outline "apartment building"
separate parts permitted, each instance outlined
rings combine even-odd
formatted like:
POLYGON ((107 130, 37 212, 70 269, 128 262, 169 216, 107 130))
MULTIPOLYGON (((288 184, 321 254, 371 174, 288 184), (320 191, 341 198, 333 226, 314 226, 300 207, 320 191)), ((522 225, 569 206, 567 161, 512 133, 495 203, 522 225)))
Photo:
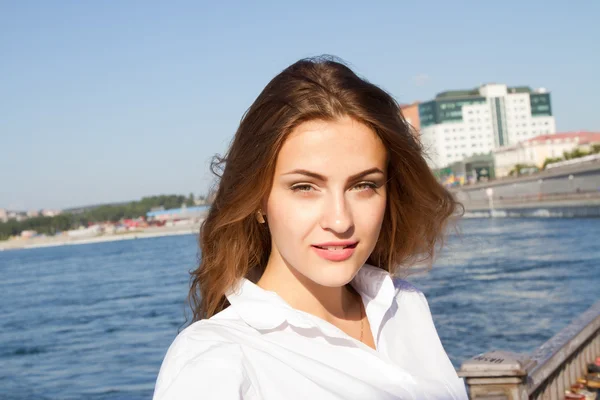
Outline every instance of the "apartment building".
POLYGON ((533 90, 528 87, 509 87, 504 84, 487 84, 474 89, 450 91, 440 93, 432 100, 419 104, 420 136, 429 157, 431 168, 441 168, 471 156, 490 153, 494 149, 514 144, 544 134, 552 134, 556 132, 555 120, 552 114, 550 95, 544 88, 533 90))

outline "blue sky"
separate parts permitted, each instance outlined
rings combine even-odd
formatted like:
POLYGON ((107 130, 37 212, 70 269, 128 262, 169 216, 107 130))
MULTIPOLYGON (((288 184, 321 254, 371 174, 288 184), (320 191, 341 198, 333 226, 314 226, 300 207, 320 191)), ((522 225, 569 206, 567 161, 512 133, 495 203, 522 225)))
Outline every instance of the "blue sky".
POLYGON ((400 102, 431 99, 439 91, 475 87, 487 81, 549 88, 558 131, 600 130, 599 29, 600 2, 518 1, 487 2, 481 1, 388 1, 219 2, 197 1, 0 1, 0 207, 12 209, 58 208, 138 199, 143 196, 165 193, 206 193, 214 179, 207 169, 212 155, 224 152, 245 110, 272 77, 299 58, 327 53, 344 58, 357 72, 387 90, 400 102))

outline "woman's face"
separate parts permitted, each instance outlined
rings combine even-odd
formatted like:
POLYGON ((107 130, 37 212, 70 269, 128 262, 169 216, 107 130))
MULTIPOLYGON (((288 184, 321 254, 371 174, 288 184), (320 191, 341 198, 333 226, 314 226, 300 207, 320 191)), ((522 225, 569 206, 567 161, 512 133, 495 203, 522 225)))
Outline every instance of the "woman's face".
POLYGON ((329 122, 317 120, 303 123, 294 129, 283 144, 277 159, 272 187, 266 205, 266 217, 272 240, 272 248, 269 263, 282 263, 319 285, 330 287, 339 287, 349 283, 372 252, 378 239, 386 207, 386 173, 387 155, 383 144, 376 134, 367 126, 348 117, 329 122))

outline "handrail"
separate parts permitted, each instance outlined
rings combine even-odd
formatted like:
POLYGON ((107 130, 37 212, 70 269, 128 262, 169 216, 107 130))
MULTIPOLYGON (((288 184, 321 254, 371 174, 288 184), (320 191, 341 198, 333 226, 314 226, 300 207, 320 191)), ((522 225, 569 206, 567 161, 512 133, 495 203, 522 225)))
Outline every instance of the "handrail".
MULTIPOLYGON (((571 360, 583 347, 588 347, 592 351, 593 347, 585 346, 595 339, 598 341, 600 332, 600 301, 598 301, 576 319, 532 353, 531 358, 537 365, 529 374, 528 390, 532 392, 539 388, 548 378, 553 373, 562 367, 566 362, 571 360)), ((596 356, 600 356, 600 349, 596 348, 594 354, 590 353, 586 360, 580 359, 580 366, 574 366, 576 376, 573 377, 569 384, 575 383, 578 376, 584 374, 587 363, 592 361, 596 356)))
POLYGON ((571 323, 529 355, 499 351, 494 351, 479 355, 463 363, 458 373, 466 381, 471 399, 505 399, 510 400, 523 399, 563 399, 565 391, 581 376, 585 374, 586 366, 600 355, 600 301, 598 301, 571 323))

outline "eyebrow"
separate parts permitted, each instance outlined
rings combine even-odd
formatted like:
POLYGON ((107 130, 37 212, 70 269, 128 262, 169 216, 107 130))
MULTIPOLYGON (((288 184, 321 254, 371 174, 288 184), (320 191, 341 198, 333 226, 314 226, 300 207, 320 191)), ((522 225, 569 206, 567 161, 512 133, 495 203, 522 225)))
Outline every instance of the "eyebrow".
MULTIPOLYGON (((285 175, 298 174, 307 176, 325 182, 327 181, 327 178, 324 176, 315 172, 310 171, 303 169, 298 169, 282 174, 285 175)), ((353 175, 349 177, 349 181, 357 180, 363 177, 371 174, 376 173, 385 174, 382 170, 378 168, 371 168, 353 175)))

